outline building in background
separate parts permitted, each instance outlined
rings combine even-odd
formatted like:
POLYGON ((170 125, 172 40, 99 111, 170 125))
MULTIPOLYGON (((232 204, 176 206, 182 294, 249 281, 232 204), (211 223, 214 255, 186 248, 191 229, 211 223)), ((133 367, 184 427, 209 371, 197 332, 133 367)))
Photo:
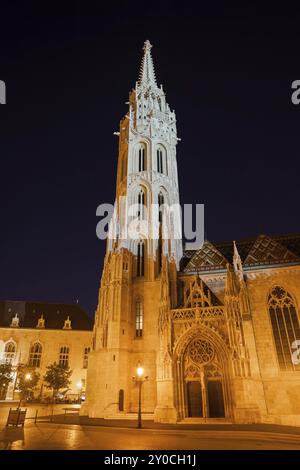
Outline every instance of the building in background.
MULTIPOLYGON (((85 392, 86 380, 86 372, 88 364, 88 355, 91 347, 93 322, 78 304, 73 305, 17 301, 0 301, 0 362, 10 362, 16 371, 17 364, 26 364, 35 368, 40 375, 40 381, 35 396, 45 397, 51 395, 52 391, 43 386, 43 378, 47 366, 55 362, 64 365, 69 365, 72 372, 70 390, 66 393, 71 397, 77 397, 85 392)), ((13 381, 1 398, 9 400, 15 398, 15 381, 13 381)))
MULTIPOLYGON (((293 356, 295 340, 300 340, 299 318, 300 288, 300 236, 271 237, 264 234, 247 241, 214 244, 207 241, 197 250, 182 251, 182 240, 175 237, 179 230, 178 222, 171 213, 162 227, 162 206, 179 202, 179 194, 176 155, 177 138, 175 113, 169 109, 163 88, 157 84, 151 54, 151 44, 146 40, 139 79, 129 96, 129 111, 120 123, 116 195, 116 213, 110 224, 111 239, 108 241, 93 332, 93 349, 90 355, 87 382, 87 398, 81 412, 92 417, 116 418, 133 416, 138 408, 138 387, 133 379, 138 365, 142 365, 149 379, 143 385, 142 407, 144 412, 159 422, 191 421, 202 418, 207 422, 216 418, 239 423, 266 422, 300 425, 300 367, 293 356), (127 198, 128 205, 135 204, 140 207, 140 221, 147 219, 153 234, 157 226, 156 237, 141 234, 138 240, 123 238, 119 235, 128 223, 128 214, 122 204, 122 196, 127 198), (156 216, 148 211, 153 203, 159 206, 156 216), (166 240, 162 237, 163 229, 169 229, 170 238, 166 240)), ((205 156, 203 156, 203 174, 199 174, 199 188, 202 178, 212 177, 205 174, 205 156)), ((253 188, 244 188, 250 200, 253 188)), ((202 202, 204 196, 199 189, 199 198, 202 202)))

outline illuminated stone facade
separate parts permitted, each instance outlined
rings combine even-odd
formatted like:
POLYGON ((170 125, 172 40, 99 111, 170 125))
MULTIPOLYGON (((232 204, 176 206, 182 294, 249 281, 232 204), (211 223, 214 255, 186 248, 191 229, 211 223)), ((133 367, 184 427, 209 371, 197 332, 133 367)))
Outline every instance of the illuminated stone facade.
MULTIPOLYGON (((52 391, 45 387, 42 379, 46 371, 46 367, 54 362, 68 364, 72 371, 70 388, 67 393, 70 399, 75 399, 85 391, 88 357, 92 340, 92 321, 78 305, 53 304, 26 302, 5 301, 0 303, 0 362, 10 362, 15 370, 18 364, 26 364, 32 366, 40 375, 40 380, 34 393, 35 397, 40 397, 44 398, 51 395, 52 391)), ((2 393, 1 399, 9 400, 18 398, 15 380, 12 381, 6 391, 2 393)))
POLYGON ((120 196, 126 196, 129 203, 144 204, 147 210, 153 203, 175 203, 179 201, 176 155, 177 134, 175 113, 170 111, 163 89, 157 85, 151 54, 151 44, 146 40, 139 79, 129 98, 129 111, 120 124, 116 204, 116 212, 110 224, 111 238, 108 242, 102 277, 93 335, 93 349, 90 356, 87 381, 87 400, 80 413, 93 417, 116 418, 136 416, 138 402, 138 389, 133 377, 139 364, 143 366, 148 379, 143 385, 142 407, 144 415, 161 422, 226 420, 239 423, 268 422, 300 425, 300 368, 292 359, 294 340, 300 339, 299 320, 300 280, 300 236, 270 237, 262 235, 252 240, 214 244, 207 241, 197 250, 182 250, 182 242, 175 235, 179 233, 178 219, 166 218, 171 239, 162 240, 160 213, 149 216, 151 231, 158 225, 158 237, 141 236, 139 240, 122 239, 121 233, 128 220, 120 196))

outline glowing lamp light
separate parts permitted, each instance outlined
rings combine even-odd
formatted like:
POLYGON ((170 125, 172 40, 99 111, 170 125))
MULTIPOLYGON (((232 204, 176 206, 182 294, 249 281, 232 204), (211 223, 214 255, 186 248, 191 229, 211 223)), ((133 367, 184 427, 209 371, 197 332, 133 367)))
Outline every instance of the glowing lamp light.
POLYGON ((30 373, 26 373, 25 378, 25 380, 29 381, 30 379, 31 381, 31 374, 30 373))
POLYGON ((139 366, 138 368, 137 366, 137 374, 140 379, 143 375, 144 373, 144 371, 143 367, 139 366))

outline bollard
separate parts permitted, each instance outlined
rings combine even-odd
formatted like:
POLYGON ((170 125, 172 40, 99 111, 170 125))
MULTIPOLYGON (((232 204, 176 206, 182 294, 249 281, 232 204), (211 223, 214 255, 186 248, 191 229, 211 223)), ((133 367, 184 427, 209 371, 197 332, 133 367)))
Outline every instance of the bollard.
POLYGON ((35 418, 34 422, 35 422, 36 425, 38 413, 38 409, 36 409, 35 418))

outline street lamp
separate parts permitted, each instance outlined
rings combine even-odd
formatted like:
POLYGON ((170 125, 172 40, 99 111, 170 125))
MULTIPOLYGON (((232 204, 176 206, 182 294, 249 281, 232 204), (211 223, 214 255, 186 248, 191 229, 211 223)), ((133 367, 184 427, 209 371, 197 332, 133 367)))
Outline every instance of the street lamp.
POLYGON ((25 378, 26 381, 30 381, 31 379, 31 374, 30 373, 26 373, 25 378))
POLYGON ((77 401, 80 405, 81 401, 81 396, 80 398, 82 387, 83 389, 83 385, 81 381, 80 380, 77 384, 78 393, 78 397, 77 401))
POLYGON ((148 380, 148 376, 144 376, 144 370, 142 366, 138 365, 136 372, 137 376, 132 378, 136 381, 136 382, 138 385, 138 427, 139 429, 142 428, 142 424, 141 407, 141 397, 142 385, 144 381, 148 380))

